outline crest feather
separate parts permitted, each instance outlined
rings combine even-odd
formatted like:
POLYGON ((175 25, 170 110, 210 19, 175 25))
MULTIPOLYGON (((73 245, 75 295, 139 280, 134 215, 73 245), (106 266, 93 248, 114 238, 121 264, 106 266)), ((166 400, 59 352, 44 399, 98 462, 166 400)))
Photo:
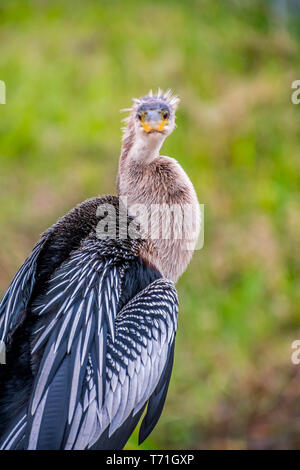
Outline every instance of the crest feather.
MULTIPOLYGON (((138 106, 145 102, 149 100, 158 99, 163 100, 169 107, 174 114, 180 101, 179 97, 177 95, 173 94, 171 89, 167 89, 164 93, 161 88, 158 88, 156 95, 153 92, 151 88, 146 96, 139 98, 133 98, 133 106, 130 108, 125 108, 120 111, 123 112, 128 112, 130 113, 129 117, 128 117, 123 120, 124 124, 128 126, 132 113, 136 110, 138 106)), ((122 130, 125 132, 127 128, 123 126, 122 130)))
POLYGON ((161 88, 158 88, 157 94, 153 94, 152 88, 149 92, 148 95, 138 99, 135 98, 134 101, 137 105, 141 104, 146 101, 150 99, 156 99, 154 98, 160 99, 166 102, 172 109, 175 112, 180 101, 179 97, 177 95, 173 94, 171 89, 167 89, 164 93, 161 88))

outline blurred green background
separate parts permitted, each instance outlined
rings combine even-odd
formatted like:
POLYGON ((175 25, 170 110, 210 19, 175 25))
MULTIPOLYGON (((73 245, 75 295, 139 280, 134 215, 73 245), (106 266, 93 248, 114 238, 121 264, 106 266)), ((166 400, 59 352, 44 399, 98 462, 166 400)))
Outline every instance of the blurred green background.
MULTIPOLYGON (((190 176, 205 210, 205 247, 195 254, 191 264, 178 283, 180 310, 174 371, 162 419, 142 448, 227 448, 300 448, 300 367, 291 363, 291 342, 300 337, 300 264, 299 123, 300 107, 291 103, 291 82, 299 78, 300 54, 299 2, 211 0, 159 1, 32 1, 0 0, 0 79, 6 81, 7 105, 0 105, 0 241, 0 292, 4 292, 14 274, 44 230, 80 201, 99 194, 114 193, 120 146, 120 109, 130 106, 131 98, 145 94, 151 88, 172 88, 181 98, 177 121, 178 127, 164 145, 162 153, 176 158, 190 176)), ((136 432, 126 448, 137 448, 136 432)))

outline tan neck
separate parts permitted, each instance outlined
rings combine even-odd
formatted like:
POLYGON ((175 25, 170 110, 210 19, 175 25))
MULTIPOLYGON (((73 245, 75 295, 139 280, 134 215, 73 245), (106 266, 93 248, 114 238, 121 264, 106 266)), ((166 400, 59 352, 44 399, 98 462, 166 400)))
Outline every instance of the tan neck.
POLYGON ((135 129, 134 124, 131 119, 129 122, 123 138, 119 167, 118 182, 118 189, 120 192, 119 184, 121 176, 131 167, 138 165, 149 165, 155 158, 159 156, 159 152, 166 137, 165 135, 158 133, 145 134, 143 131, 135 129))
MULTIPOLYGON (((194 216, 196 224, 196 232, 198 233, 199 218, 198 201, 193 186, 184 171, 176 161, 167 157, 159 156, 159 152, 165 137, 157 133, 150 134, 143 138, 134 134, 133 129, 129 124, 123 140, 123 145, 120 160, 118 179, 118 195, 126 198, 129 214, 134 215, 141 225, 143 233, 148 233, 148 241, 141 255, 148 263, 155 266, 166 277, 176 282, 178 278, 185 269, 192 256, 194 239, 191 246, 191 240, 175 239, 171 237, 167 239, 149 237, 149 233, 160 233, 160 229, 157 229, 156 225, 160 226, 166 218, 162 205, 169 207, 176 205, 182 207, 187 204, 191 204, 195 208, 194 216), (137 206, 142 204, 146 209, 146 213, 141 214, 137 206), (153 217, 153 206, 159 206, 154 211, 153 217)), ((171 225, 176 224, 176 214, 170 211, 171 225)))

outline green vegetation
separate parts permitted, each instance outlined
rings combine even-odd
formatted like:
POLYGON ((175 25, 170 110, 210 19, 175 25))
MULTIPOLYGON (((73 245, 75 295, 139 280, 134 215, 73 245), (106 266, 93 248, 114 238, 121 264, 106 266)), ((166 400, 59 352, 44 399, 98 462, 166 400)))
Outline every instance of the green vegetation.
MULTIPOLYGON (((191 177, 201 202, 205 204, 205 247, 196 253, 187 271, 178 282, 180 312, 174 371, 163 417, 143 448, 295 448, 300 446, 299 393, 300 366, 291 365, 291 341, 299 339, 300 279, 299 106, 291 104, 291 82, 299 78, 300 50, 296 18, 280 17, 274 2, 221 0, 85 1, 0 0, 0 79, 5 81, 7 89, 6 105, 0 105, 0 240, 0 291, 4 292, 11 278, 44 230, 78 202, 98 194, 114 193, 120 145, 120 109, 128 107, 133 97, 145 94, 151 88, 172 88, 181 98, 176 130, 164 145, 163 153, 175 157, 191 177)), ((137 448, 137 434, 132 437, 127 448, 137 448)))

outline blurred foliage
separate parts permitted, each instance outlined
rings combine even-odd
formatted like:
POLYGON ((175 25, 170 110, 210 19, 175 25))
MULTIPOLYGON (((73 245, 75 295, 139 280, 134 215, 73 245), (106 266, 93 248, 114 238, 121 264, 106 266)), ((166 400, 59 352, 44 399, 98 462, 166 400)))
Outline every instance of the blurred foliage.
MULTIPOLYGON (((299 336, 300 276, 299 107, 291 103, 291 82, 299 78, 299 7, 292 1, 293 12, 288 7, 288 2, 203 0, 117 1, 0 0, 0 77, 7 85, 7 104, 0 106, 1 209, 0 214, 0 288, 3 293, 11 278, 44 230, 78 202, 101 193, 114 193, 120 143, 120 109, 129 106, 133 96, 143 95, 151 88, 172 88, 181 98, 176 130, 166 141, 162 152, 178 159, 194 183, 200 202, 205 203, 205 247, 196 253, 187 271, 178 282, 180 312, 174 371, 163 417, 143 448, 295 448, 300 446, 299 367, 290 364, 291 342, 299 336)), ((137 433, 129 441, 128 449, 137 447, 137 433)))

